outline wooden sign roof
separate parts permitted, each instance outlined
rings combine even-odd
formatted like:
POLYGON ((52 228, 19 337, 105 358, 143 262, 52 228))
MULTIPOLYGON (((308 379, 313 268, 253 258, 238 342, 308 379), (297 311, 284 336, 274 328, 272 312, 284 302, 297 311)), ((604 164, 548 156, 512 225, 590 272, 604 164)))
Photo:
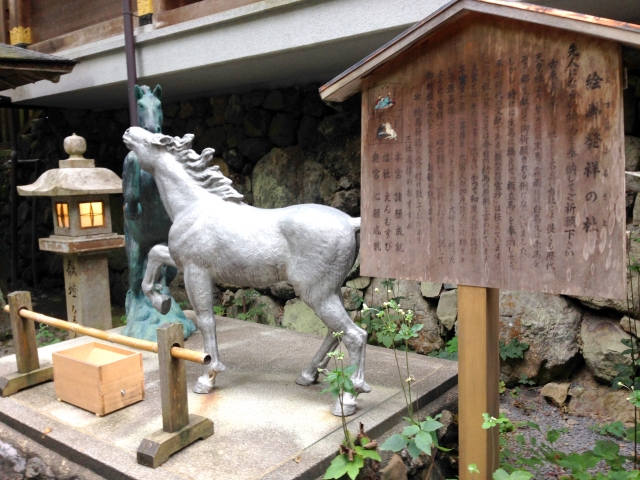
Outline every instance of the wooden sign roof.
POLYGON ((320 94, 323 100, 340 102, 348 98, 362 89, 362 79, 381 65, 391 60, 438 31, 472 12, 484 13, 500 17, 513 19, 556 28, 618 42, 631 47, 640 48, 640 25, 530 4, 497 0, 453 0, 407 30, 320 88, 320 94))

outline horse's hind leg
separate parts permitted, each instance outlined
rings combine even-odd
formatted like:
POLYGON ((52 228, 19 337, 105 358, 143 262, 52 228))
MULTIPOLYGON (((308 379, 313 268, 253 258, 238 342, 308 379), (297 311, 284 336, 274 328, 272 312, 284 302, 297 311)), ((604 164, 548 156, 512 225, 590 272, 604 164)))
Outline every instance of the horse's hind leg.
POLYGON ((162 266, 165 265, 176 267, 175 263, 171 257, 167 245, 156 245, 150 251, 148 255, 147 265, 144 277, 141 285, 144 293, 149 299, 156 310, 165 316, 171 308, 171 296, 159 294, 159 283, 162 273, 162 266))
POLYGON ((213 308, 214 296, 214 286, 209 272, 205 269, 189 265, 184 268, 185 286, 190 302, 194 308, 198 321, 198 326, 202 333, 205 352, 210 354, 212 359, 210 364, 206 366, 203 375, 199 377, 197 382, 193 389, 194 393, 208 393, 212 391, 216 375, 220 372, 226 370, 225 366, 220 362, 216 334, 216 322, 213 308))
POLYGON ((316 382, 318 378, 319 374, 318 368, 325 369, 330 359, 327 355, 328 351, 332 351, 338 346, 338 340, 334 335, 334 333, 330 328, 327 335, 318 351, 313 358, 309 367, 302 371, 296 381, 297 385, 307 386, 316 382))
MULTIPOLYGON (((366 393, 371 390, 364 380, 364 370, 366 347, 367 333, 353 322, 347 314, 340 297, 337 293, 333 293, 327 298, 303 298, 328 327, 330 331, 343 332, 342 339, 349 354, 350 365, 357 365, 358 369, 351 377, 356 393, 366 393)), ((355 414, 356 409, 356 397, 351 394, 345 393, 343 398, 342 407, 337 400, 331 413, 338 416, 355 414)), ((327 345, 327 338, 316 355, 315 360, 325 346, 329 348, 331 344, 327 345)), ((306 373, 314 366, 313 361, 306 373)))

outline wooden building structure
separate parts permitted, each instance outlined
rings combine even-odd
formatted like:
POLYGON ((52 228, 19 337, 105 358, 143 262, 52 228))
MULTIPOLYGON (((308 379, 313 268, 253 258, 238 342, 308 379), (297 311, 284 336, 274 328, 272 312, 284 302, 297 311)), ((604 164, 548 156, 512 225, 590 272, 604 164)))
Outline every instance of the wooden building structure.
POLYGON ((640 26, 528 4, 495 0, 455 0, 428 17, 320 88, 324 100, 341 101, 362 91, 362 214, 361 269, 362 275, 424 280, 459 284, 458 299, 460 438, 460 478, 469 478, 467 464, 477 464, 483 478, 489 479, 498 466, 498 431, 481 429, 482 413, 499 416, 499 288, 609 298, 626 298, 623 90, 626 83, 620 45, 640 47, 640 26))

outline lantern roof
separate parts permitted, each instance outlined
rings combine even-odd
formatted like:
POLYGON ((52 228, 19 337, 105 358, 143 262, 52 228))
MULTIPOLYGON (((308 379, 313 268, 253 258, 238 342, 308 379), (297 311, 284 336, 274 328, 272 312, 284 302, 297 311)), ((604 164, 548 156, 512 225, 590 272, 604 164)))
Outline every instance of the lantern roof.
POLYGON ((17 187, 18 193, 23 196, 66 196, 100 194, 113 194, 122 193, 122 180, 113 172, 105 168, 59 168, 49 170, 40 176, 33 184, 17 187))
POLYGON ((524 21, 529 23, 547 26, 615 41, 636 48, 640 48, 640 25, 525 3, 501 0, 453 0, 411 27, 321 87, 320 92, 322 100, 339 102, 348 98, 362 89, 362 80, 375 70, 433 35, 443 28, 459 20, 470 13, 484 14, 524 21))
POLYGON ((69 155, 68 159, 59 161, 59 168, 46 171, 32 184, 17 187, 18 193, 23 196, 67 196, 84 195, 115 194, 122 193, 122 179, 112 171, 105 168, 95 168, 95 161, 91 159, 85 159, 83 155, 86 150, 86 141, 81 137, 74 134, 64 139, 64 149, 69 155))

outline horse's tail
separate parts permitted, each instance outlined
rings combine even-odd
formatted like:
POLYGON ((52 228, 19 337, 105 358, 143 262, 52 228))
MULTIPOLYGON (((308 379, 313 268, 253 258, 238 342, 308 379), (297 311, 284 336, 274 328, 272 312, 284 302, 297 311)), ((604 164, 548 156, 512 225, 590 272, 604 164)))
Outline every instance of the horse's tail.
POLYGON ((356 257, 359 256, 360 244, 360 235, 361 221, 361 217, 356 217, 358 218, 350 218, 350 223, 354 231, 356 238, 356 257))

